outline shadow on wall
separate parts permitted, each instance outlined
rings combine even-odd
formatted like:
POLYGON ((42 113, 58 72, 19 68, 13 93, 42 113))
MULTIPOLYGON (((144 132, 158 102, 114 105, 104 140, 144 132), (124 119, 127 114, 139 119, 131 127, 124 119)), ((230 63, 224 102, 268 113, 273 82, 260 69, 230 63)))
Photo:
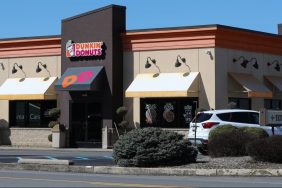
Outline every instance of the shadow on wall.
POLYGON ((2 119, 0 119, 0 145, 11 145, 10 134, 11 136, 11 134, 8 122, 6 120, 2 119))
POLYGON ((208 102, 207 94, 205 90, 205 88, 202 80, 200 77, 199 82, 200 82, 199 85, 200 86, 199 89, 200 90, 199 99, 200 104, 197 105, 199 105, 198 108, 210 109, 209 100, 208 102))

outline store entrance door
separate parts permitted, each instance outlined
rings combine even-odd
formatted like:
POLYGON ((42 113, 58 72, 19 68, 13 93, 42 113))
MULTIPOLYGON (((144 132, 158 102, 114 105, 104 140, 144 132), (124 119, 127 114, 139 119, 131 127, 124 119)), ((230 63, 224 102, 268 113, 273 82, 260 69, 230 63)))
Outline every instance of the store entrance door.
POLYGON ((100 103, 88 102, 72 102, 71 105, 72 110, 71 117, 71 125, 72 123, 71 132, 71 143, 72 147, 98 148, 102 148, 102 122, 101 109, 101 105, 100 103))

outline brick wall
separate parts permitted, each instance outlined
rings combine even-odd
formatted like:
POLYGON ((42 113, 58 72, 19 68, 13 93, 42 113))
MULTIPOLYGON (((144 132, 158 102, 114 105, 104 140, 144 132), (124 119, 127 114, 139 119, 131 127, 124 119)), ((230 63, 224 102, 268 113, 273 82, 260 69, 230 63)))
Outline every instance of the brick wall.
POLYGON ((52 143, 48 141, 48 135, 51 134, 51 129, 47 128, 9 128, 11 129, 1 130, 0 133, 0 138, 1 136, 0 144, 3 145, 8 145, 24 147, 51 147, 52 143))

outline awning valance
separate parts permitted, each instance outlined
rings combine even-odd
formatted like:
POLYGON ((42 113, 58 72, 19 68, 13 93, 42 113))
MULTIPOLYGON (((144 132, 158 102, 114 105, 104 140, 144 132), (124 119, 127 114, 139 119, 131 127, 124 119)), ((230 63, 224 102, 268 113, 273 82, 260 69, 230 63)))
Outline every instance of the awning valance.
POLYGON ((53 77, 45 78, 40 77, 36 78, 8 78, 0 87, 0 100, 40 100, 51 99, 55 99, 56 97, 54 90, 54 84, 57 79, 57 77, 53 77))
MULTIPOLYGON (((252 97, 253 97, 272 98, 272 92, 262 83, 258 80, 252 75, 251 74, 237 73, 229 73, 229 74, 231 77, 233 79, 240 85, 244 88, 244 91, 242 92, 247 92, 247 96, 251 98, 252 97)), ((233 92, 237 92, 239 91, 235 91, 233 92)))
POLYGON ((99 90, 102 84, 103 78, 104 67, 102 66, 97 66, 93 67, 82 67, 68 68, 57 82, 55 85, 55 90, 70 91, 80 91, 95 90, 99 90))
POLYGON ((271 83, 275 88, 279 90, 279 92, 282 92, 282 77, 276 76, 265 76, 265 79, 271 83))
POLYGON ((147 97, 185 97, 190 96, 191 93, 194 96, 198 94, 198 90, 197 77, 199 76, 199 72, 192 72, 187 76, 183 76, 183 73, 162 73, 158 76, 154 78, 154 74, 138 74, 137 76, 128 88, 125 93, 126 97, 136 97, 140 98, 147 97))

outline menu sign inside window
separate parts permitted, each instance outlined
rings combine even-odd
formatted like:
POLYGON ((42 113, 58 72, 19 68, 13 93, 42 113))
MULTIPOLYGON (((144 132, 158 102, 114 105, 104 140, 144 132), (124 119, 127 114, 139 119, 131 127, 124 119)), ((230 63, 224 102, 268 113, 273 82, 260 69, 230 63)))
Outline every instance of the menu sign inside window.
POLYGON ((102 49, 103 43, 104 42, 95 42, 77 43, 73 43, 70 39, 66 44, 66 57, 82 57, 97 56, 101 56, 103 51, 102 49))

